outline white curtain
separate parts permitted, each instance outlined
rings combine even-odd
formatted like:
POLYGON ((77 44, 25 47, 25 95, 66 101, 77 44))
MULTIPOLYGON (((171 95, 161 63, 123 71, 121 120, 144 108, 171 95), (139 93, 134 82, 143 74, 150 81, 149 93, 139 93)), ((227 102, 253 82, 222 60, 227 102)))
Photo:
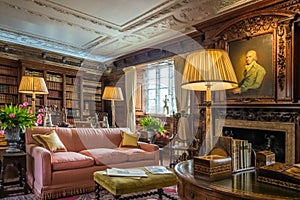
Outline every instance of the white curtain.
POLYGON ((189 90, 183 89, 181 88, 182 76, 184 68, 185 63, 185 59, 186 55, 179 55, 174 57, 174 63, 175 71, 174 69, 175 87, 175 91, 177 110, 178 112, 185 111, 185 113, 189 113, 189 97, 190 93, 189 90))
POLYGON ((136 123, 135 112, 136 98, 136 94, 137 78, 136 67, 134 66, 130 67, 128 67, 123 69, 125 73, 125 93, 126 97, 127 113, 127 127, 130 128, 131 131, 134 132, 136 131, 136 123))

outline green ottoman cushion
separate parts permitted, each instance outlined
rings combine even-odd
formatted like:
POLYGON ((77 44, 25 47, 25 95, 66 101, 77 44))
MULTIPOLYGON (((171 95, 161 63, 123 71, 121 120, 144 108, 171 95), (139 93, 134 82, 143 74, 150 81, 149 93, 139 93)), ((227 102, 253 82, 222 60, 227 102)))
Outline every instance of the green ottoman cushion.
POLYGON ((145 170, 148 177, 137 178, 127 177, 118 177, 110 176, 106 175, 106 171, 98 171, 94 172, 94 181, 100 185, 112 194, 115 195, 120 195, 151 190, 153 189, 157 189, 175 185, 178 183, 177 177, 174 173, 172 174, 164 174, 154 175, 149 172, 143 168, 138 168, 145 170))

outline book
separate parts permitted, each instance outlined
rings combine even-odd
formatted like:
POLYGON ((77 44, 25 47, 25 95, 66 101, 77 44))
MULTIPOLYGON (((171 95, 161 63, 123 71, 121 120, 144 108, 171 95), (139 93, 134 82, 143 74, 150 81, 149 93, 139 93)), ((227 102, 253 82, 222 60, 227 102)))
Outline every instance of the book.
POLYGON ((127 169, 113 168, 109 168, 111 169, 107 169, 106 172, 107 175, 112 176, 129 177, 147 177, 147 175, 145 171, 141 169, 127 169))
POLYGON ((172 174, 173 172, 165 167, 163 166, 145 166, 147 167, 143 167, 152 174, 172 174))

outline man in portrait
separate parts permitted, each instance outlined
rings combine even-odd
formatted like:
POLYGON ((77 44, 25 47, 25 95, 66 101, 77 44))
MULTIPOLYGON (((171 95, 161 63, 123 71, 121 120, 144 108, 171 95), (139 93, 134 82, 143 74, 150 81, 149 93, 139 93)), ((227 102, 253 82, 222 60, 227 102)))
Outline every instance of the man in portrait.
POLYGON ((260 88, 264 79, 265 73, 266 75, 266 70, 262 66, 257 63, 257 56, 256 51, 252 50, 251 50, 247 52, 246 57, 246 64, 244 68, 245 68, 243 73, 244 77, 239 83, 237 89, 236 87, 233 91, 234 94, 240 94, 249 90, 256 89, 260 88))

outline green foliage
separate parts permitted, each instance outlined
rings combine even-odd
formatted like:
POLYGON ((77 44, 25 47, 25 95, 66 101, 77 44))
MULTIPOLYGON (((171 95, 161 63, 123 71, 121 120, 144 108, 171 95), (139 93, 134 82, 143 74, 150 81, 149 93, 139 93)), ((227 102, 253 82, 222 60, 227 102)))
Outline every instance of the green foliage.
POLYGON ((148 131, 152 131, 156 133, 161 133, 161 134, 167 131, 165 130, 164 125, 164 124, 160 119, 149 116, 147 116, 143 118, 140 121, 140 125, 144 130, 148 131))
POLYGON ((33 113, 27 102, 22 103, 24 104, 15 105, 9 104, 11 105, 5 105, 3 109, 0 110, 0 128, 1 130, 5 130, 6 128, 10 128, 18 126, 21 128, 21 129, 23 133, 26 127, 27 127, 32 129, 37 119, 35 115, 33 113))

